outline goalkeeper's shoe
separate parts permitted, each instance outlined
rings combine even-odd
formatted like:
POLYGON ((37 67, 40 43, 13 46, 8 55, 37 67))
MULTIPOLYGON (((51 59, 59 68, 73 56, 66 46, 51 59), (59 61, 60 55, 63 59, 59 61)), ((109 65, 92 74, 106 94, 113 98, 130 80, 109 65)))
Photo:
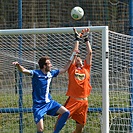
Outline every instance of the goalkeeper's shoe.
POLYGON ((75 34, 75 41, 77 41, 81 40, 82 36, 81 38, 81 33, 78 33, 76 29, 74 27, 73 30, 75 34))
POLYGON ((89 33, 90 29, 88 28, 84 29, 83 29, 81 33, 80 38, 81 36, 84 41, 85 42, 89 41, 89 33))

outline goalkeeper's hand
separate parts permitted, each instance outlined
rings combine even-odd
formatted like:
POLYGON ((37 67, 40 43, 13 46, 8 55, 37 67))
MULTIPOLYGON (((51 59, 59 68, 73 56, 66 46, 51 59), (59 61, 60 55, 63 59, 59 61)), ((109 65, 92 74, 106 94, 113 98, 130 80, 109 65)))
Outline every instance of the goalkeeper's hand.
POLYGON ((89 33, 90 29, 88 28, 84 29, 83 29, 81 33, 81 36, 84 41, 85 42, 89 41, 89 33))
POLYGON ((77 32, 77 31, 74 27, 73 30, 75 34, 75 41, 79 41, 81 38, 80 34, 81 36, 81 34, 77 32))
POLYGON ((18 66, 19 64, 19 62, 15 61, 17 62, 12 62, 13 65, 18 66))

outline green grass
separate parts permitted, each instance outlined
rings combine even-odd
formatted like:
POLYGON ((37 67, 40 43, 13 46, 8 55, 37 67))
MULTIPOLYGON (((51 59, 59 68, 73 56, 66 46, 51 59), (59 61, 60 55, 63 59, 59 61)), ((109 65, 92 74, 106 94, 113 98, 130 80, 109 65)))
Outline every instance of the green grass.
MULTIPOLYGON (((19 113, 0 113, 0 132, 3 133, 10 133, 8 132, 15 133, 19 133, 19 113)), ((117 133, 117 130, 123 130, 124 128, 125 133, 129 130, 129 126, 128 128, 124 123, 129 124, 129 120, 128 120, 130 116, 129 113, 122 112, 120 113, 110 113, 110 122, 111 128, 109 129, 113 131, 115 128, 116 132, 114 133, 117 133), (122 126, 125 125, 125 127, 122 126)), ((87 121, 83 133, 100 133, 101 131, 101 112, 88 112, 87 121)), ((13 93, 0 93, 0 108, 14 108, 18 107, 18 95, 17 95, 13 93)), ((31 113, 23 113, 23 133, 32 133, 36 132, 36 126, 33 119, 33 114, 31 113)), ((49 116, 46 115, 44 119, 44 125, 45 133, 51 133, 54 127, 54 125, 57 119, 57 117, 53 117, 49 116)), ((101 107, 102 103, 102 96, 97 93, 92 93, 89 98, 89 107, 101 107)), ((31 93, 24 93, 23 96, 23 107, 26 108, 31 108, 32 106, 32 100, 31 93)), ((67 122, 67 123, 62 130, 61 133, 70 133, 74 130, 75 126, 75 122, 73 120, 69 119, 67 122)), ((118 96, 115 91, 114 95, 112 92, 110 96, 111 98, 113 95, 113 100, 114 100, 120 103, 123 107, 127 107, 128 106, 127 104, 128 94, 124 94, 123 99, 125 100, 121 101, 120 100, 118 96)), ((60 103, 63 105, 67 98, 64 93, 58 93, 52 92, 53 99, 54 99, 60 103)), ((113 107, 113 101, 110 101, 110 106, 113 107)))

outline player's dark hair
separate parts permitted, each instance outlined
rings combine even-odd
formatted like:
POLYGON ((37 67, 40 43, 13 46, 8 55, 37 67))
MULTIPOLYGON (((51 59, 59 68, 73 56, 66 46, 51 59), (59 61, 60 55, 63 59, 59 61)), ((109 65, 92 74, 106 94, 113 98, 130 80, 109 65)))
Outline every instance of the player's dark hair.
POLYGON ((50 57, 48 56, 43 56, 45 57, 41 57, 38 62, 40 69, 43 69, 44 65, 48 65, 46 64, 46 60, 50 60, 50 57))

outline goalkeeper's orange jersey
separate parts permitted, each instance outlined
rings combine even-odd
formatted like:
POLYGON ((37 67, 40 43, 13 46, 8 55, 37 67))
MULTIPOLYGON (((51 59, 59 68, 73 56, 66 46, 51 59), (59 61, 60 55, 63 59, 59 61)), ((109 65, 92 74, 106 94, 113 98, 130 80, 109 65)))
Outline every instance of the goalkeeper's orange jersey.
POLYGON ((71 64, 71 65, 68 70, 69 79, 68 90, 66 94, 67 96, 71 96, 77 98, 84 98, 89 96, 92 88, 90 84, 90 73, 91 65, 87 65, 86 60, 84 62, 84 67, 83 65, 82 69, 80 69, 76 68, 75 64, 71 64))

